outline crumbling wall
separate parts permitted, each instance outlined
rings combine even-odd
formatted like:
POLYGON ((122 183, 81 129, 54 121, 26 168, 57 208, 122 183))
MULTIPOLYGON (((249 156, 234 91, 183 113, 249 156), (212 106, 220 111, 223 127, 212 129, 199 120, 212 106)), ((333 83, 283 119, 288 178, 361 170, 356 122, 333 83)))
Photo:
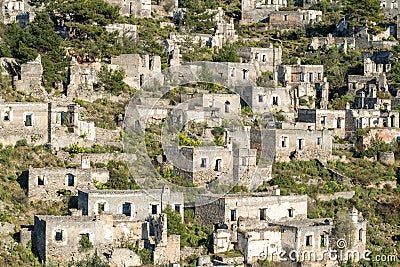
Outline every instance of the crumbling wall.
POLYGON ((137 54, 123 54, 118 56, 111 59, 111 65, 117 66, 125 71, 125 77, 124 82, 130 86, 134 88, 139 89, 150 77, 154 77, 161 73, 161 60, 159 56, 153 56, 145 55, 141 56, 137 54))
POLYGON ((99 92, 94 92, 94 85, 98 83, 98 74, 101 68, 101 62, 85 63, 79 63, 76 58, 72 58, 71 63, 69 70, 69 83, 67 89, 67 95, 70 99, 74 98, 85 99, 83 100, 93 101, 98 98, 102 96, 98 96, 99 92))
POLYGON ((21 65, 21 70, 20 75, 14 77, 13 83, 17 90, 29 95, 29 94, 37 98, 42 99, 46 99, 48 95, 44 88, 42 82, 43 76, 43 67, 41 61, 41 57, 40 55, 34 60, 21 65))

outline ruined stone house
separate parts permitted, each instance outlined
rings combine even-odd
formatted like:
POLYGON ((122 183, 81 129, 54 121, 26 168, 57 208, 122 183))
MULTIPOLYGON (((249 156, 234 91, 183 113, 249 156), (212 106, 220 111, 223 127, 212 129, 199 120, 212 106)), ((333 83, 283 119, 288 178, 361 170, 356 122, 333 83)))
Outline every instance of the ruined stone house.
POLYGON ((228 230, 237 229, 236 225, 239 218, 245 218, 257 220, 263 219, 273 221, 280 221, 305 219, 307 216, 307 197, 297 195, 285 196, 281 196, 279 189, 274 189, 273 191, 261 193, 247 193, 222 195, 214 194, 206 194, 196 196, 195 207, 195 213, 197 218, 201 224, 209 224, 218 225, 228 230))
POLYGON ((143 84, 151 77, 154 77, 161 74, 161 60, 159 56, 155 56, 132 54, 123 54, 118 56, 111 59, 111 68, 119 68, 125 70, 125 77, 124 82, 133 88, 140 89, 143 84))
POLYGON ((327 129, 315 130, 315 123, 295 122, 276 122, 276 129, 257 129, 252 130, 252 143, 257 146, 261 146, 262 149, 270 153, 269 157, 273 157, 275 161, 280 162, 284 161, 285 162, 294 159, 310 160, 311 159, 317 158, 323 161, 328 161, 332 154, 332 130, 327 129), (268 138, 259 139, 259 136, 263 136, 268 138), (260 134, 260 131, 267 131, 263 134, 260 134))
MULTIPOLYGON (((219 7, 215 10, 207 10, 206 15, 213 14, 213 20, 216 24, 213 33, 208 33, 182 34, 174 32, 170 32, 170 38, 163 41, 167 52, 171 57, 175 50, 175 54, 181 47, 187 48, 194 44, 202 46, 207 46, 213 48, 221 48, 227 43, 233 43, 238 40, 238 36, 236 32, 234 24, 233 19, 228 20, 230 21, 225 20, 225 15, 223 9, 219 7)), ((184 9, 180 9, 179 12, 180 19, 182 19, 186 10, 184 9)))
POLYGON ((224 146, 209 145, 194 147, 182 146, 176 147, 170 146, 165 148, 165 161, 172 162, 175 171, 193 183, 199 186, 205 186, 217 180, 222 184, 239 184, 252 189, 257 187, 267 180, 271 178, 271 162, 261 165, 257 164, 257 157, 262 152, 250 146, 250 127, 244 125, 243 129, 227 130, 223 138, 224 146))
POLYGON ((256 222, 260 220, 273 221, 280 221, 305 219, 307 215, 307 200, 306 196, 279 196, 279 189, 269 193, 256 193, 238 194, 218 195, 214 194, 198 195, 195 202, 195 214, 201 224, 211 224, 215 226, 214 239, 214 253, 219 253, 235 249, 238 239, 238 222, 245 218, 256 222))
POLYGON ((326 162, 332 155, 332 131, 325 129, 319 130, 313 129, 314 125, 306 123, 281 123, 277 124, 275 150, 275 161, 288 161, 293 158, 308 160, 316 158, 326 162))
POLYGON ((151 17, 152 7, 151 0, 106 0, 104 1, 110 4, 110 5, 119 7, 120 9, 120 14, 124 16, 133 16, 136 18, 149 18, 151 17))
POLYGON ((241 97, 244 102, 251 108, 254 113, 264 113, 273 111, 294 112, 295 104, 295 99, 292 98, 292 93, 284 87, 266 87, 244 86, 236 86, 235 90, 241 97))
POLYGON ((13 76, 13 85, 17 90, 22 92, 26 94, 30 94, 34 97, 41 99, 47 99, 47 93, 44 88, 43 83, 43 67, 41 61, 41 56, 39 55, 35 60, 29 61, 25 64, 21 64, 20 71, 17 76, 13 76))
MULTIPOLYGON (((336 248, 336 241, 333 235, 334 224, 331 219, 325 218, 319 219, 310 219, 268 223, 254 223, 254 221, 247 220, 239 221, 237 248, 244 254, 247 263, 255 263, 259 260, 266 259, 272 261, 293 260, 291 261, 306 263, 315 263, 317 260, 319 264, 336 261, 328 256, 327 251, 336 248)), ((351 243, 345 248, 353 252, 348 254, 344 253, 343 259, 346 260, 352 257, 353 261, 357 262, 364 256, 366 239, 366 222, 362 217, 358 218, 358 214, 354 216, 351 212, 349 216, 354 219, 353 223, 355 229, 351 235, 351 243)))
POLYGON ((95 134, 94 123, 83 121, 79 119, 79 110, 75 104, 70 105, 66 104, 32 102, 28 103, 14 103, 4 102, 0 104, 0 125, 2 126, 0 130, 0 142, 4 145, 10 144, 14 145, 19 140, 25 139, 29 143, 37 145, 50 144, 55 148, 64 147, 84 139, 79 137, 85 135, 86 140, 91 141, 95 140, 95 134))
POLYGON ((345 136, 345 117, 346 113, 345 110, 334 110, 312 109, 299 109, 298 114, 297 121, 299 122, 310 123, 314 124, 313 129, 317 130, 321 130, 326 129, 331 130, 333 136, 338 136, 344 138, 345 136))
POLYGON ((255 66, 258 75, 260 75, 264 72, 270 72, 275 73, 277 66, 281 64, 282 52, 282 47, 275 47, 271 44, 269 48, 259 48, 255 47, 243 48, 238 48, 237 53, 239 58, 242 63, 253 63, 255 66))
POLYGON ((201 93, 192 95, 180 96, 183 98, 187 97, 187 99, 182 99, 182 102, 175 106, 169 115, 177 122, 178 121, 184 124, 190 121, 205 122, 210 126, 221 126, 222 120, 228 120, 237 119, 241 113, 241 109, 240 96, 237 94, 209 93, 201 93))
POLYGON ((95 182, 107 183, 110 174, 106 168, 102 168, 90 169, 90 162, 87 158, 83 158, 81 168, 29 168, 28 177, 28 198, 31 200, 60 200, 61 197, 65 195, 71 195, 78 196, 78 190, 91 190, 95 189, 95 182))
POLYGON ((69 69, 69 82, 67 88, 67 95, 69 99, 77 98, 90 101, 93 101, 98 98, 102 97, 101 93, 94 91, 95 85, 99 82, 98 78, 98 74, 101 68, 101 62, 93 62, 83 63, 79 62, 75 57, 72 57, 69 69))
POLYGON ((302 7, 306 9, 310 9, 311 6, 315 5, 320 1, 316 0, 296 0, 295 3, 296 6, 302 7))
POLYGON ((346 131, 353 132, 358 129, 373 128, 399 128, 399 112, 390 110, 358 109, 346 109, 346 131))
POLYGON ((312 10, 299 10, 295 11, 274 11, 270 13, 266 19, 267 24, 269 30, 284 30, 297 29, 300 27, 306 27, 318 22, 322 21, 322 11, 312 10))
POLYGON ((233 172, 232 148, 221 146, 203 146, 197 147, 181 146, 179 147, 166 147, 165 152, 167 159, 173 162, 174 168, 176 172, 196 185, 203 187, 217 179, 227 182, 232 181, 233 172))
POLYGON ((393 56, 392 52, 388 51, 379 51, 377 52, 363 52, 361 55, 362 60, 364 65, 364 76, 378 76, 378 75, 383 73, 385 74, 389 74, 391 70, 391 60, 393 60, 393 56))
POLYGON ((150 216, 160 215, 165 208, 169 206, 174 210, 180 213, 181 217, 184 218, 184 200, 183 193, 179 192, 172 192, 168 186, 165 186, 161 189, 135 190, 92 190, 83 189, 78 192, 78 209, 82 211, 83 215, 88 216, 96 215, 104 213, 109 213, 117 215, 121 214, 135 220, 144 220, 150 216))
POLYGON ((389 87, 385 73, 381 73, 377 75, 371 75, 367 76, 361 75, 348 75, 348 92, 352 94, 356 94, 359 91, 363 91, 367 93, 368 94, 376 94, 377 91, 388 92, 389 87))
POLYGON ((382 12, 386 15, 393 17, 396 17, 398 12, 398 1, 396 0, 380 0, 380 7, 382 8, 382 12))
MULTIPOLYGON (((226 195, 199 195, 196 199, 196 215, 201 223, 212 224, 216 227, 214 234, 214 253, 222 253, 234 249, 239 250, 244 256, 245 264, 253 264, 259 260, 280 261, 289 259, 289 254, 292 250, 297 252, 295 262, 310 262, 315 261, 315 254, 322 255, 321 261, 326 262, 330 260, 322 253, 330 248, 335 248, 336 242, 333 236, 332 230, 334 226, 331 219, 307 219, 307 197, 294 195, 288 196, 280 196, 278 188, 273 191, 268 193, 254 193, 226 195), (314 253, 309 259, 310 253, 314 253)), ((357 251, 361 256, 365 252, 366 234, 366 222, 354 208, 349 215, 354 225, 351 241, 346 248, 357 251)), ((361 258, 353 258, 356 262, 361 258)))
POLYGON ((263 21, 272 11, 276 11, 283 7, 287 7, 287 0, 242 0, 241 5, 242 13, 242 17, 240 23, 243 24, 250 24, 250 23, 263 21))
POLYGON ((313 37, 310 45, 309 46, 309 50, 314 51, 318 50, 320 48, 328 49, 332 47, 338 47, 338 48, 346 53, 348 48, 351 49, 355 49, 356 45, 356 39, 353 37, 335 37, 331 34, 327 34, 329 35, 326 37, 313 37))
POLYGON ((350 21, 344 18, 340 20, 336 28, 332 34, 337 37, 351 37, 355 38, 355 47, 363 49, 389 49, 397 43, 393 41, 387 41, 391 36, 395 35, 395 31, 392 27, 388 27, 382 32, 375 35, 369 33, 368 28, 361 26, 355 26, 351 25, 350 21))
POLYGON ((292 99, 295 100, 293 109, 296 111, 300 108, 316 108, 327 109, 328 99, 329 84, 323 73, 323 65, 302 65, 299 59, 296 65, 278 65, 278 81, 289 90, 292 99))
POLYGON ((132 41, 136 39, 137 37, 137 25, 128 24, 124 23, 113 23, 115 24, 110 24, 106 26, 105 27, 106 31, 110 33, 117 32, 117 34, 118 38, 122 38, 125 37, 132 41))
MULTIPOLYGON (((165 214, 151 217, 146 220, 134 220, 122 215, 118 215, 104 214, 92 216, 82 216, 81 211, 74 211, 68 216, 55 216, 37 215, 34 219, 34 227, 32 233, 32 243, 34 248, 38 251, 39 257, 43 262, 50 263, 55 262, 60 263, 64 263, 71 260, 78 260, 86 258, 95 252, 102 257, 104 256, 112 262, 119 260, 124 257, 131 258, 128 262, 134 266, 141 266, 141 260, 136 254, 129 251, 123 251, 119 248, 127 243, 135 244, 140 248, 146 247, 153 251, 153 257, 154 264, 168 264, 178 262, 180 257, 180 237, 176 235, 167 236, 167 218, 165 214), (136 260, 132 260, 133 256, 136 260)), ((122 263, 128 263, 125 259, 122 263)))
POLYGON ((254 64, 248 63, 222 62, 223 63, 209 62, 194 62, 172 68, 170 73, 166 77, 165 82, 167 83, 171 81, 181 83, 199 81, 217 83, 232 89, 236 86, 244 86, 255 85, 257 77, 257 73, 254 64))
POLYGON ((0 21, 4 24, 10 24, 16 22, 18 22, 23 29, 29 21, 30 23, 34 18, 34 12, 33 7, 28 4, 28 1, 24 0, 2 0, 0 3, 0 21))

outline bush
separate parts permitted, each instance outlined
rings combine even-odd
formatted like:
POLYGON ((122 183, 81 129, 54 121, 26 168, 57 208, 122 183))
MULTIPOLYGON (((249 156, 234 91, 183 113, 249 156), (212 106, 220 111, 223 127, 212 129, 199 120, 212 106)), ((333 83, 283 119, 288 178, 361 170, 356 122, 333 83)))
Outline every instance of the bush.
POLYGON ((201 140, 196 140, 185 135, 186 134, 181 133, 180 132, 178 137, 179 139, 179 145, 182 146, 192 146, 196 147, 201 145, 201 140))
POLYGON ((79 242, 79 252, 84 252, 89 250, 93 248, 93 245, 89 238, 89 234, 81 234, 81 236, 79 242))
POLYGON ((142 262, 142 264, 153 264, 152 255, 153 254, 151 250, 145 248, 143 249, 139 249, 138 245, 133 243, 126 243, 122 246, 129 249, 138 254, 142 262))
POLYGON ((26 139, 20 139, 22 140, 18 140, 15 145, 15 147, 27 146, 28 144, 26 139))
POLYGON ((79 143, 75 143, 71 144, 69 148, 66 149, 67 152, 75 154, 76 153, 85 153, 85 149, 82 147, 77 144, 79 143))
POLYGON ((95 253, 92 257, 78 261, 79 262, 70 262, 68 263, 68 267, 109 267, 111 266, 107 263, 102 261, 102 259, 95 253))

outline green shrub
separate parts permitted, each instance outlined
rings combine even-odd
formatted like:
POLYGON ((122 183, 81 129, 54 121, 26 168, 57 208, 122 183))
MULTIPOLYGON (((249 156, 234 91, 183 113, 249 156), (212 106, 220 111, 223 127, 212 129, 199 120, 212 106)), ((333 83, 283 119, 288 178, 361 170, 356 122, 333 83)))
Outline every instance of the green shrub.
POLYGON ((89 238, 89 234, 82 234, 80 235, 79 246, 79 252, 84 252, 89 250, 93 248, 93 245, 89 238))
POLYGON ((22 140, 18 140, 15 145, 15 147, 27 146, 28 144, 26 139, 20 139, 22 140))
POLYGON ((85 149, 82 147, 77 144, 79 143, 74 143, 70 145, 69 148, 66 149, 67 152, 75 154, 76 153, 85 153, 85 149))

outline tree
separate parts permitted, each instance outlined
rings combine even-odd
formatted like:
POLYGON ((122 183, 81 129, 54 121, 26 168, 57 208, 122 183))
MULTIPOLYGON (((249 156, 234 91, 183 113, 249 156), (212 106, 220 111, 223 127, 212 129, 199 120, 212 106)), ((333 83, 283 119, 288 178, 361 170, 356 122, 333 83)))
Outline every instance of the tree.
POLYGON ((17 24, 12 24, 7 26, 4 35, 4 40, 5 46, 3 45, 1 49, 2 54, 16 58, 19 63, 26 63, 27 61, 34 60, 40 53, 42 56, 42 61, 44 72, 44 76, 45 86, 49 87, 54 85, 55 83, 65 81, 67 73, 66 68, 69 63, 65 55, 64 49, 61 47, 62 41, 61 37, 54 31, 54 24, 49 15, 44 12, 38 12, 33 22, 29 23, 26 30, 21 29, 17 24))
POLYGON ((185 231, 185 226, 182 222, 182 218, 180 214, 176 211, 172 209, 170 205, 168 205, 163 211, 167 216, 167 232, 168 236, 171 235, 182 235, 185 231))
POLYGON ((240 60, 238 56, 237 55, 236 48, 234 45, 230 44, 226 44, 226 45, 216 51, 213 55, 213 61, 216 62, 240 62, 240 60))
POLYGON ((93 248, 93 244, 90 240, 89 238, 89 234, 81 234, 79 242, 79 250, 80 252, 84 252, 93 248))
POLYGON ((69 262, 68 265, 70 267, 74 266, 75 267, 110 267, 110 265, 105 262, 95 253, 92 257, 78 261, 79 262, 69 262))
POLYGON ((112 93, 110 94, 118 95, 128 90, 129 86, 122 80, 125 78, 125 71, 122 69, 112 70, 107 68, 107 66, 103 65, 98 75, 99 81, 98 86, 101 87, 106 91, 112 93))
POLYGON ((345 10, 345 15, 351 19, 352 19, 354 24, 362 26, 366 26, 371 24, 369 22, 379 23, 382 19, 380 3, 380 0, 347 0, 344 10, 345 10))

